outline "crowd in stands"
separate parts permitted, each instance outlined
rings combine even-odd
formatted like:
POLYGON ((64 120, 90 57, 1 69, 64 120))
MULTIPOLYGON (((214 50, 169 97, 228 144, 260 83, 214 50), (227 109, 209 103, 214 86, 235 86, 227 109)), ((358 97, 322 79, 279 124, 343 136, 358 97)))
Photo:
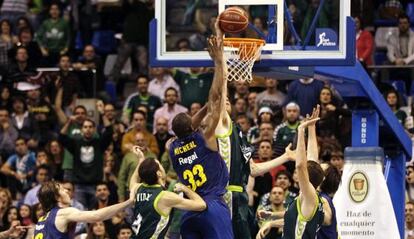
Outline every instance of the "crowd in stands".
MULTIPOLYGON (((43 212, 36 195, 41 185, 51 180, 59 181, 70 194, 72 206, 81 210, 102 208, 128 198, 128 183, 137 164, 137 157, 131 150, 134 145, 140 145, 146 158, 158 158, 166 171, 170 188, 177 178, 164 145, 173 135, 171 123, 174 116, 183 111, 194 116, 206 102, 213 77, 212 68, 153 68, 148 66, 148 46, 149 22, 154 16, 154 0, 125 0, 109 4, 103 1, 0 0, 0 231, 7 230, 15 219, 23 225, 34 225, 43 212), (134 85, 132 94, 124 94, 123 67, 128 58, 132 59, 132 72, 125 77, 134 85), (108 73, 104 73, 104 64, 108 54, 116 52, 117 57, 108 73), (122 39, 117 41, 112 32, 122 32, 122 39), (109 88, 112 83, 117 87, 115 95, 109 88), (47 67, 57 67, 53 71, 40 70, 47 67)), ((317 129, 320 159, 341 171, 344 166, 344 148, 350 145, 351 112, 335 88, 327 82, 316 79, 299 79, 291 81, 265 78, 262 87, 252 87, 245 81, 232 82, 229 87, 232 116, 255 149, 254 162, 264 162, 283 154, 287 145, 295 144, 296 132, 300 122, 318 104, 322 107, 317 129)), ((410 29, 414 19, 414 8, 409 1, 389 0, 385 1, 351 0, 351 12, 356 21, 357 58, 372 73, 371 65, 385 63, 400 66, 411 64, 414 58, 414 32, 410 29), (397 26, 388 40, 387 49, 375 49, 374 36, 379 24, 397 26), (376 51, 386 50, 386 62, 373 61, 376 51)), ((254 232, 285 209, 299 191, 294 162, 289 162, 257 178, 248 202, 255 214, 254 232)), ((204 49, 206 36, 212 34, 214 18, 201 22, 197 8, 203 5, 216 6, 218 1, 193 0, 184 2, 185 10, 181 24, 185 26, 195 22, 197 33, 169 44, 182 51, 204 49)), ((405 80, 407 84, 402 90, 391 83, 383 96, 411 137, 414 133, 413 117, 409 98, 412 75, 408 67, 404 72, 390 72, 390 79, 405 80)), ((78 224, 76 230, 77 238, 129 238, 132 232, 128 210, 118 214, 110 220, 89 225, 78 224)), ((303 36, 320 1, 316 0, 287 0, 298 32, 303 36)), ((414 200, 414 166, 407 168, 407 198, 414 200)), ((251 9, 250 14, 255 26, 266 33, 265 20, 260 18, 260 9, 251 9)), ((414 203, 407 203, 407 228, 414 236, 414 203)), ((179 238, 179 225, 180 211, 174 213, 174 219, 169 231, 169 238, 179 238)), ((317 26, 332 26, 333 16, 326 7, 317 26)), ((279 238, 281 231, 273 230, 267 238, 279 238)), ((326 1, 328 7, 335 8, 335 1, 326 1)), ((32 238, 29 230, 23 238, 32 238)))

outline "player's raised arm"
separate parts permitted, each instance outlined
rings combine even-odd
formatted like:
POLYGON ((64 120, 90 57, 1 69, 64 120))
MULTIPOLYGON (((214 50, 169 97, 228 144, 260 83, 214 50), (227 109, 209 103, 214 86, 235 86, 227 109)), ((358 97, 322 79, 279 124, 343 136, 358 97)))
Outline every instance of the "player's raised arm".
POLYGON ((203 129, 204 136, 208 146, 211 149, 217 151, 217 144, 215 136, 215 130, 221 116, 220 112, 225 108, 225 99, 223 96, 223 89, 227 89, 226 70, 226 66, 224 61, 223 52, 223 43, 222 38, 213 36, 208 39, 208 49, 209 53, 213 60, 215 65, 215 70, 213 82, 211 88, 209 92, 209 96, 207 106, 207 114, 204 120, 203 129))
MULTIPOLYGON (((317 207, 318 203, 318 198, 316 190, 310 180, 308 168, 308 163, 306 156, 305 136, 305 132, 306 128, 310 125, 314 125, 319 118, 315 117, 315 118, 306 118, 299 126, 298 129, 298 140, 296 152, 296 168, 298 175, 298 179, 300 190, 300 196, 299 194, 301 205, 300 212, 305 219, 306 220, 312 218, 315 207, 317 207)), ((310 163, 316 163, 311 161, 310 163)))
POLYGON ((289 144, 285 149, 285 153, 279 157, 273 159, 269 161, 262 163, 256 163, 252 161, 254 160, 250 160, 250 174, 252 177, 256 177, 262 175, 276 167, 281 165, 290 160, 295 160, 296 156, 296 151, 292 150, 291 149, 291 144, 289 144))
POLYGON ((129 186, 129 190, 132 191, 136 189, 140 182, 138 171, 140 164, 145 158, 143 153, 140 149, 139 146, 133 146, 132 151, 133 153, 137 155, 138 159, 138 163, 130 179, 129 186))
MULTIPOLYGON (((312 124, 308 126, 308 131, 307 156, 307 160, 314 161, 318 163, 319 163, 319 155, 317 142, 316 129, 316 125, 314 124, 312 124)), ((318 104, 317 107, 313 109, 312 115, 311 118, 317 118, 319 115, 320 110, 320 106, 318 104)))

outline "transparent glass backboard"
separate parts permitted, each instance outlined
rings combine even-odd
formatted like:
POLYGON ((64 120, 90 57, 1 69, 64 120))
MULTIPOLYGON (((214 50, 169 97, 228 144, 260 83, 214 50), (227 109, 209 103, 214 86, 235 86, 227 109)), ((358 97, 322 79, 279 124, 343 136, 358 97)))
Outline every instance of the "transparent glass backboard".
POLYGON ((228 7, 235 6, 243 8, 250 17, 249 28, 238 35, 226 35, 226 37, 259 38, 266 40, 267 45, 263 48, 260 61, 255 64, 262 67, 282 66, 354 65, 355 61, 355 31, 353 21, 350 16, 350 0, 338 0, 334 1, 324 0, 156 0, 155 20, 151 22, 150 45, 150 65, 167 67, 180 66, 211 66, 212 63, 208 54, 205 50, 207 37, 214 33, 214 23, 218 15, 228 7))

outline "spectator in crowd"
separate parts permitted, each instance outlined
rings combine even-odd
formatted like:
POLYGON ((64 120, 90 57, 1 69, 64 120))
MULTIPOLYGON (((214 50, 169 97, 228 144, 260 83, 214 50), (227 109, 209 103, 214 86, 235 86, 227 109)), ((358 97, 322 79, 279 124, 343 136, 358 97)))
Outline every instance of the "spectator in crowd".
MULTIPOLYGON (((260 230, 266 230, 267 224, 271 220, 283 218, 285 210, 284 201, 285 197, 285 193, 284 189, 279 186, 274 186, 271 191, 269 199, 270 205, 264 207, 260 205, 257 210, 257 215, 259 223, 260 230)), ((266 238, 280 238, 282 234, 281 228, 272 228, 266 238)))
POLYGON ((406 15, 403 14, 398 17, 398 30, 395 35, 391 35, 388 41, 387 47, 388 53, 387 51, 388 60, 392 63, 396 65, 405 65, 411 63, 414 59, 414 32, 410 28, 410 18, 406 15))
MULTIPOLYGON (((26 103, 23 97, 17 96, 15 97, 14 97, 12 101, 13 107, 13 111, 11 117, 11 122, 13 126, 18 132, 19 137, 25 138, 27 140, 34 140, 38 139, 39 135, 39 133, 37 129, 37 125, 35 125, 36 121, 33 119, 32 115, 29 114, 26 103)), ((36 146, 33 143, 29 146, 36 146)))
POLYGON ((154 116, 154 126, 156 122, 156 121, 159 117, 163 117, 167 119, 168 119, 168 130, 170 134, 174 134, 172 130, 172 123, 173 119, 177 114, 182 113, 187 113, 188 109, 182 105, 178 104, 178 92, 175 88, 169 87, 165 92, 165 101, 164 105, 156 110, 154 116))
POLYGON ((235 99, 234 106, 234 110, 232 112, 233 117, 231 118, 235 118, 237 115, 244 114, 246 112, 247 108, 247 103, 245 99, 246 98, 237 98, 239 99, 235 99))
POLYGON ((28 2, 25 0, 6 0, 2 1, 3 4, 1 5, 0 14, 2 19, 8 19, 14 24, 18 18, 23 16, 27 13, 28 9, 28 2))
POLYGON ((320 119, 317 123, 317 128, 318 136, 322 138, 333 138, 340 139, 340 135, 341 130, 340 125, 345 119, 344 117, 351 117, 351 111, 342 107, 335 101, 333 92, 331 88, 324 86, 320 92, 320 96, 319 101, 321 111, 320 115, 320 119))
POLYGON ((89 119, 85 120, 82 125, 82 137, 71 138, 67 136, 70 123, 75 120, 72 116, 63 127, 60 132, 59 139, 73 155, 73 167, 77 169, 73 171, 73 181, 75 184, 76 189, 75 194, 75 198, 81 202, 84 205, 89 208, 92 204, 91 200, 95 191, 94 185, 103 180, 103 153, 110 144, 112 139, 112 128, 106 117, 103 117, 106 128, 105 132, 99 137, 95 137, 96 129, 95 122, 89 119))
MULTIPOLYGON (((32 213, 31 206, 27 204, 21 204, 19 207, 19 214, 21 218, 21 224, 24 226, 34 226, 32 219, 32 213)), ((31 233, 31 237, 33 237, 33 235, 34 229, 31 233)))
POLYGON ((357 59, 365 66, 369 66, 373 64, 374 40, 373 37, 369 31, 365 30, 364 29, 364 25, 363 21, 364 19, 359 16, 354 17, 354 18, 356 30, 356 43, 357 59))
MULTIPOLYGON (((294 143, 297 131, 300 121, 300 109, 299 105, 293 102, 288 103, 284 108, 286 121, 277 126, 275 130, 273 135, 273 139, 275 146, 274 150, 276 155, 278 156, 283 154, 286 148, 290 143, 294 143)), ((285 166, 287 166, 290 173, 293 174, 294 168, 294 163, 289 163, 285 166)))
POLYGON ((257 97, 257 93, 255 92, 250 92, 248 95, 247 100, 248 104, 246 112, 247 117, 251 120, 256 121, 257 117, 257 112, 259 108, 257 106, 256 101, 257 97))
MULTIPOLYGON (((14 32, 20 33, 22 30, 23 29, 27 28, 31 30, 33 36, 33 27, 31 23, 27 17, 23 16, 17 19, 16 26, 16 31, 14 32)), ((36 27, 38 27, 37 24, 36 27)))
MULTIPOLYGON (((69 152, 65 149, 63 147, 58 140, 51 140, 46 144, 45 149, 47 154, 49 158, 49 162, 51 169, 51 174, 55 180, 61 181, 65 178, 64 173, 65 175, 63 162, 65 157, 72 157, 69 152)), ((73 162, 73 158, 69 161, 73 162)))
POLYGON ((190 113, 189 111, 190 116, 192 116, 196 115, 197 112, 201 110, 202 106, 199 102, 195 102, 191 104, 190 109, 190 113))
POLYGON ((254 126, 249 129, 247 136, 247 138, 250 143, 254 143, 258 140, 259 134, 259 126, 263 123, 268 123, 273 124, 273 116, 274 114, 271 108, 266 106, 259 109, 258 116, 257 125, 254 126))
POLYGON ((277 120, 276 124, 280 123, 283 117, 282 108, 284 102, 285 102, 286 98, 285 94, 278 90, 277 88, 278 84, 278 80, 276 79, 270 78, 266 78, 265 82, 266 88, 266 90, 258 94, 257 95, 256 100, 257 108, 262 108, 260 107, 266 106, 270 107, 274 113, 277 120))
MULTIPOLYGON (((26 140, 23 138, 17 138, 15 141, 15 149, 16 153, 8 158, 6 163, 3 164, 0 170, 0 172, 8 176, 8 184, 9 188, 13 190, 12 193, 14 194, 17 192, 22 193, 26 192, 29 188, 31 183, 31 178, 34 174, 34 170, 36 162, 36 158, 34 153, 29 151, 26 140)), ((22 196, 21 194, 17 196, 22 196)))
MULTIPOLYGON (((414 32, 410 28, 410 20, 408 16, 404 14, 398 15, 398 31, 394 34, 390 35, 388 39, 387 46, 387 54, 388 60, 391 64, 399 66, 403 66, 408 64, 412 64, 414 59, 414 32)), ((390 72, 390 76, 395 79, 401 79, 406 80, 407 87, 411 87, 411 81, 414 71, 410 69, 398 69, 390 72)))
MULTIPOLYGON (((374 17, 375 9, 374 0, 351 0, 351 16, 354 17, 363 16, 363 20, 366 26, 369 27, 373 27, 374 25, 374 17)), ((361 27, 362 30, 365 27, 361 27)))
POLYGON ((414 204, 412 201, 408 201, 405 205, 405 239, 414 239, 414 204))
POLYGON ((180 87, 181 92, 186 92, 182 96, 181 103, 184 107, 189 108, 193 102, 197 102, 201 104, 206 104, 208 97, 208 93, 212 84, 213 76, 212 72, 205 72, 203 68, 197 67, 199 68, 190 68, 190 73, 186 73, 181 71, 177 69, 174 72, 173 76, 176 81, 180 87))
POLYGON ((11 207, 8 207, 2 219, 3 226, 0 230, 1 231, 8 229, 11 225, 12 222, 16 220, 20 222, 21 222, 21 218, 18 212, 18 208, 14 206, 9 206, 11 207))
POLYGON ((119 225, 117 229, 117 239, 129 239, 132 235, 132 229, 128 224, 122 223, 124 224, 119 225))
POLYGON ((81 95, 82 90, 78 76, 75 72, 70 71, 71 63, 69 55, 61 55, 59 58, 59 71, 53 80, 49 83, 48 88, 48 95, 50 98, 50 102, 55 102, 58 89, 61 88, 63 89, 62 102, 62 106, 61 104, 62 109, 66 112, 70 112, 70 110, 66 108, 69 107, 74 108, 77 99, 79 95, 81 95))
POLYGON ((343 153, 342 150, 336 149, 330 154, 330 164, 335 167, 335 168, 341 172, 342 172, 345 164, 344 159, 343 153))
POLYGON ((37 185, 31 188, 26 194, 24 200, 24 204, 31 206, 35 205, 35 204, 39 203, 39 201, 37 197, 37 194, 40 188, 44 183, 49 181, 50 177, 50 168, 46 165, 41 165, 37 167, 36 172, 36 181, 37 185))
POLYGON ((134 58, 138 64, 136 71, 142 74, 147 74, 148 72, 147 48, 148 44, 149 22, 154 18, 154 10, 153 1, 149 1, 145 3, 141 1, 134 0, 132 1, 123 1, 125 14, 123 33, 121 45, 119 47, 116 62, 111 72, 111 76, 112 80, 117 81, 119 80, 122 67, 130 56, 134 58), (138 31, 135 29, 141 29, 138 31))
POLYGON ((69 25, 60 15, 60 11, 58 3, 53 3, 50 5, 49 12, 50 18, 43 21, 38 30, 36 34, 36 39, 40 46, 41 51, 43 56, 46 60, 46 62, 49 66, 53 66, 59 61, 59 56, 67 53, 69 47, 70 37, 69 39, 70 31, 69 25))
POLYGON ((238 80, 237 82, 236 80, 234 84, 235 88, 234 98, 235 100, 241 98, 248 100, 247 99, 247 98, 250 92, 249 91, 249 84, 247 81, 243 80, 238 80))
POLYGON ((9 63, 8 57, 8 53, 7 53, 17 41, 17 39, 12 33, 12 27, 10 21, 6 19, 4 19, 0 21, 0 65, 8 65, 9 63))
MULTIPOLYGON (((276 174, 272 175, 275 180, 274 181, 274 186, 276 186, 281 187, 284 191, 284 202, 283 202, 285 207, 289 206, 290 203, 294 201, 294 199, 298 196, 299 192, 299 190, 297 190, 293 187, 292 182, 292 177, 289 171, 285 170, 284 167, 279 167, 279 171, 276 172, 276 174)), ((260 206, 264 207, 264 208, 268 207, 271 203, 269 199, 270 197, 270 193, 264 194, 260 201, 260 206)))
POLYGON ((124 135, 122 141, 121 150, 122 148, 122 153, 125 154, 132 149, 133 146, 136 142, 136 135, 138 132, 142 132, 144 136, 145 140, 148 144, 150 151, 157 155, 159 154, 159 150, 157 142, 155 136, 153 135, 147 130, 146 125, 147 120, 146 115, 143 111, 137 111, 133 113, 132 120, 132 124, 133 128, 125 134, 124 135))
POLYGON ((3 157, 7 158, 8 156, 14 152, 15 141, 18 137, 18 131, 12 126, 10 117, 9 116, 9 112, 4 108, 0 108, 0 155, 3 157))
POLYGON ((10 88, 6 85, 1 85, 0 83, 0 108, 3 108, 11 112, 12 108, 11 96, 11 92, 10 88))
POLYGON ((305 79, 301 79, 293 81, 289 86, 288 91, 287 102, 296 102, 300 107, 301 112, 300 112, 302 116, 306 116, 307 114, 311 114, 313 109, 317 104, 319 99, 320 93, 324 85, 324 83, 318 80, 311 78, 307 78, 305 79))
POLYGON ((404 13, 404 11, 403 6, 399 0, 386 0, 385 3, 380 6, 378 10, 379 18, 382 19, 393 20, 397 20, 399 16, 400 15, 404 13))
POLYGON ((151 68, 150 73, 153 78, 149 83, 148 92, 152 95, 159 97, 162 101, 165 101, 165 91, 171 87, 177 90, 178 94, 178 99, 181 99, 181 95, 179 86, 178 85, 174 80, 169 71, 165 68, 155 67, 157 68, 151 68))
MULTIPOLYGON (((263 175, 255 177, 254 180, 253 194, 255 198, 254 199, 254 208, 256 212, 256 210, 259 204, 260 200, 261 197, 270 191, 271 191, 273 183, 273 180, 271 175, 269 171, 263 175)), ((253 162, 258 163, 262 163, 268 161, 272 159, 272 145, 271 141, 267 140, 263 140, 258 143, 258 150, 256 150, 258 153, 258 158, 253 162)))
POLYGON ((406 167, 406 201, 414 201, 414 166, 412 165, 410 165, 406 167))
POLYGON ((173 135, 168 132, 168 121, 167 119, 163 117, 158 117, 155 123, 155 133, 154 135, 156 139, 158 144, 158 148, 160 149, 160 153, 159 153, 157 158, 161 158, 161 157, 165 151, 165 147, 166 143, 173 135))
MULTIPOLYGON (((0 218, 4 218, 3 217, 7 208, 9 208, 12 204, 12 196, 10 191, 6 188, 4 188, 0 187, 0 218)), ((0 221, 0 226, 3 226, 1 219, 0 221)))
POLYGON ((89 225, 86 236, 85 238, 88 239, 110 239, 110 238, 107 232, 106 227, 103 221, 100 221, 89 224, 89 225))
POLYGON ((124 123, 128 125, 132 119, 133 113, 137 111, 139 106, 143 105, 147 107, 148 111, 148 118, 147 122, 148 130, 152 130, 152 125, 154 117, 154 114, 157 109, 162 106, 161 100, 156 96, 152 95, 148 92, 149 82, 149 77, 145 75, 141 75, 137 77, 137 92, 129 96, 125 101, 123 109, 123 114, 122 118, 124 123))
POLYGON ((250 119, 245 114, 241 114, 236 117, 236 123, 240 126, 241 132, 245 135, 247 135, 249 128, 250 130, 251 124, 250 119))
POLYGON ((14 62, 10 64, 9 65, 7 73, 7 81, 11 83, 21 82, 28 81, 29 77, 37 74, 36 70, 33 66, 29 64, 29 57, 28 52, 26 48, 22 46, 18 46, 16 50, 14 57, 14 62))
POLYGON ((39 46, 37 42, 33 40, 33 33, 31 28, 29 27, 24 27, 19 30, 18 37, 18 41, 14 46, 9 52, 9 57, 12 58, 16 55, 16 51, 18 47, 22 46, 26 48, 28 53, 28 65, 34 67, 41 66, 43 65, 42 58, 42 54, 39 46))
POLYGON ((55 139, 57 135, 54 131, 56 124, 56 113, 53 108, 51 104, 46 101, 41 95, 41 92, 39 88, 34 88, 36 89, 31 89, 27 91, 26 96, 27 94, 27 103, 29 114, 31 114, 35 120, 38 130, 41 134, 39 140, 39 146, 42 146, 52 139, 55 139))
POLYGON ((109 200, 110 198, 110 192, 107 184, 100 182, 101 183, 97 183, 95 189, 95 196, 93 205, 91 206, 89 210, 94 210, 106 207, 111 205, 115 203, 109 200))
MULTIPOLYGON (((81 128, 84 121, 87 117, 87 109, 82 105, 79 105, 75 106, 72 112, 73 119, 70 124, 68 133, 70 137, 72 137, 81 133, 81 128)), ((56 93, 55 102, 55 107, 58 118, 60 124, 63 125, 69 120, 69 118, 65 112, 62 107, 63 103, 63 96, 64 90, 60 83, 59 85, 58 83, 57 95, 56 93)))
POLYGON ((78 72, 81 83, 85 93, 85 97, 90 98, 94 97, 96 92, 97 93, 103 94, 101 93, 104 89, 105 84, 104 67, 102 60, 96 53, 93 45, 86 45, 83 50, 82 55, 79 60, 72 65, 74 69, 81 72, 78 72), (95 71, 95 73, 92 72, 95 71))
POLYGON ((404 111, 400 109, 400 101, 398 93, 394 90, 392 90, 386 93, 386 100, 389 106, 394 113, 398 120, 401 124, 403 126, 405 125, 405 121, 407 117, 407 115, 404 111))

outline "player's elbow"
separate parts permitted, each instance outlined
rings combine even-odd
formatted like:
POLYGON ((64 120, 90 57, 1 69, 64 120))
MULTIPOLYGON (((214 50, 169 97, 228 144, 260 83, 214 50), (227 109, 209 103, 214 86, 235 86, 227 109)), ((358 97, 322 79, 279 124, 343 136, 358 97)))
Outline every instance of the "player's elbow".
POLYGON ((197 201, 199 202, 195 203, 194 207, 195 205, 194 211, 203 211, 207 209, 207 206, 204 200, 200 200, 202 201, 197 201))

